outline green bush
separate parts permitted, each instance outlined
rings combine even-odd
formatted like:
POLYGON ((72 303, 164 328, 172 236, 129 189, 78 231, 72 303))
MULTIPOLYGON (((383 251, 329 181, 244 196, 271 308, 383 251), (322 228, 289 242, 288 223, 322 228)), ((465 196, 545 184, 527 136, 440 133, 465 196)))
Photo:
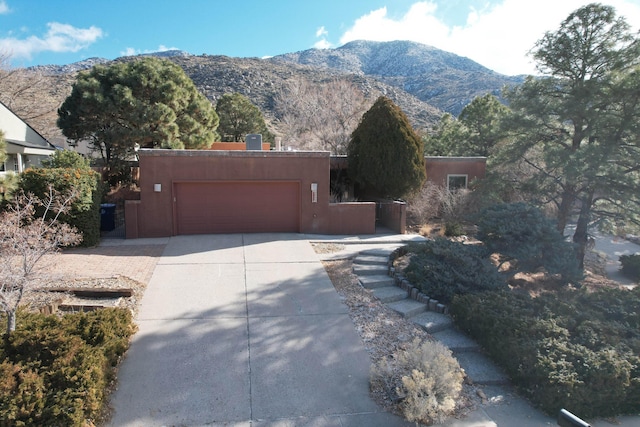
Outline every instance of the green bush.
POLYGON ((623 255, 619 257, 621 264, 621 269, 623 274, 636 281, 640 280, 640 254, 635 254, 633 255, 623 255))
POLYGON ((426 341, 422 343, 417 338, 404 350, 398 351, 392 359, 382 359, 379 363, 372 366, 370 378, 372 388, 379 388, 390 396, 403 398, 400 408, 404 417, 411 422, 420 422, 429 424, 443 422, 447 416, 451 415, 456 407, 456 403, 462 389, 464 374, 457 361, 452 355, 451 351, 439 342, 426 341))
POLYGON ((461 223, 457 222, 446 222, 445 225, 445 233, 444 231, 445 236, 450 237, 456 237, 461 236, 465 234, 464 226, 461 223))
POLYGON ((78 198, 73 202, 70 213, 61 217, 62 221, 76 228, 83 235, 82 246, 93 246, 98 244, 100 240, 100 203, 102 195, 101 188, 101 179, 99 173, 87 168, 40 168, 36 169, 29 169, 22 173, 20 179, 20 188, 26 193, 32 193, 41 198, 45 197, 48 193, 49 184, 61 194, 73 189, 78 191, 78 198))
POLYGON ((134 330, 131 313, 122 309, 106 309, 98 311, 65 315, 61 318, 30 313, 21 313, 23 320, 16 331, 3 341, 0 350, 0 420, 9 425, 83 426, 86 420, 98 418, 105 408, 108 386, 114 378, 114 367, 128 346, 128 341, 134 330))
POLYGON ((533 298, 523 294, 505 291, 459 296, 454 299, 450 309, 457 325, 477 340, 498 364, 503 367, 520 390, 542 409, 551 414, 564 407, 585 418, 614 416, 624 413, 637 413, 640 409, 640 287, 633 291, 608 289, 590 293, 583 291, 568 291, 558 294, 546 294, 533 298))
POLYGON ((469 245, 450 241, 443 238, 416 244, 412 244, 407 247, 407 252, 411 253, 410 262, 404 273, 411 283, 424 293, 444 303, 449 303, 454 295, 478 292, 493 289, 506 288, 506 282, 497 269, 489 260, 486 250, 481 245, 469 245))
POLYGON ((533 272, 542 266, 549 274, 558 274, 566 283, 581 280, 582 275, 573 245, 565 240, 563 235, 557 231, 555 223, 544 215, 538 208, 522 203, 512 203, 494 205, 484 209, 477 216, 476 223, 478 231, 476 237, 485 244, 489 251, 501 254, 509 261, 516 261, 512 274, 519 272, 533 272))

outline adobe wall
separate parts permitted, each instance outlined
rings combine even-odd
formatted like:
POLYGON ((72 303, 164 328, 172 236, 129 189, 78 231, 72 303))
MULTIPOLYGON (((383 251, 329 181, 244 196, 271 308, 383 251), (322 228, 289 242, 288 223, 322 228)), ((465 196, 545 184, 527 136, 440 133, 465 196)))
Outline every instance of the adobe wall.
POLYGON ((329 228, 326 234, 339 235, 366 234, 375 234, 376 214, 376 204, 373 202, 353 202, 351 203, 333 203, 329 204, 329 228))
POLYGON ((475 179, 484 178, 486 171, 486 157, 443 157, 427 156, 425 159, 425 168, 428 181, 441 186, 447 187, 447 177, 449 174, 462 175, 468 175, 468 184, 475 179))
MULTIPOLYGON (((174 235, 174 203, 173 184, 177 182, 254 181, 294 181, 300 183, 300 233, 327 233, 330 228, 329 205, 329 188, 330 158, 328 152, 224 151, 208 150, 143 150, 139 151, 140 176, 139 183, 141 191, 140 203, 130 207, 135 210, 135 226, 127 223, 127 237, 161 237, 174 235), (311 190, 311 183, 317 183, 318 192, 317 203, 312 203, 311 190), (137 236, 128 233, 130 228, 137 230, 137 236), (156 184, 160 185, 161 192, 153 191, 156 184)), ((134 220, 132 211, 129 220, 134 220)))

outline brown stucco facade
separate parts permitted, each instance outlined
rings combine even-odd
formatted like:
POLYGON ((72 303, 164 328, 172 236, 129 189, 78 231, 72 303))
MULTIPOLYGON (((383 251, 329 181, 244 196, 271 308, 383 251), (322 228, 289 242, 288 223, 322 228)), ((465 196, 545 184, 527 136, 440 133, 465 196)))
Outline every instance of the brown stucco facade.
MULTIPOLYGON (((374 234, 377 222, 397 232, 405 233, 406 205, 402 203, 379 206, 374 203, 330 203, 330 168, 346 167, 345 159, 338 165, 328 152, 181 150, 139 150, 140 184, 140 200, 126 201, 125 206, 126 238, 164 237, 182 234, 199 234, 249 232, 293 232, 313 234, 374 234)), ((464 176, 469 183, 485 176, 486 158, 472 157, 425 157, 427 180, 446 187, 449 176, 464 176)))
MULTIPOLYGON (((127 238, 150 237, 162 237, 182 234, 181 230, 187 230, 187 234, 194 233, 198 226, 181 228, 181 221, 198 221, 198 215, 204 214, 194 209, 194 198, 190 196, 190 203, 183 203, 182 191, 187 194, 195 188, 202 188, 203 205, 210 211, 217 210, 230 212, 226 219, 230 221, 245 214, 250 208, 253 224, 261 218, 275 218, 272 212, 280 206, 272 202, 278 198, 283 190, 289 192, 285 203, 296 203, 298 211, 289 221, 283 230, 310 234, 369 234, 375 232, 375 204, 360 204, 356 206, 329 205, 330 157, 329 152, 242 151, 182 150, 139 150, 140 176, 140 201, 127 201, 125 208, 126 232, 127 238), (229 192, 229 188, 249 189, 250 200, 229 192), (214 201, 205 200, 208 192, 221 190, 226 196, 214 201)), ((245 231, 259 231, 254 224, 245 231)), ((234 225, 229 232, 243 231, 234 225)), ((264 230, 272 230, 266 223, 264 230)))
POLYGON ((428 181, 440 186, 447 187, 448 177, 453 175, 458 176, 466 176, 468 184, 477 179, 485 178, 486 168, 486 157, 445 157, 427 156, 425 159, 425 168, 428 181))

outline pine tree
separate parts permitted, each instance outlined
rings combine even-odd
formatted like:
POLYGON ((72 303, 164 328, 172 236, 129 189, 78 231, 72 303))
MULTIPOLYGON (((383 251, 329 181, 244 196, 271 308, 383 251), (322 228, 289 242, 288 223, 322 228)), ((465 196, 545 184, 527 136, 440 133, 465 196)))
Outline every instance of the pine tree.
POLYGON ((210 101, 198 91, 193 82, 179 66, 167 60, 151 57, 147 57, 130 62, 121 62, 108 66, 96 66, 91 71, 79 74, 70 94, 58 111, 58 125, 66 137, 75 140, 89 139, 95 149, 100 152, 107 166, 132 157, 136 148, 158 148, 189 149, 208 148, 217 138, 216 130, 219 119, 210 101))

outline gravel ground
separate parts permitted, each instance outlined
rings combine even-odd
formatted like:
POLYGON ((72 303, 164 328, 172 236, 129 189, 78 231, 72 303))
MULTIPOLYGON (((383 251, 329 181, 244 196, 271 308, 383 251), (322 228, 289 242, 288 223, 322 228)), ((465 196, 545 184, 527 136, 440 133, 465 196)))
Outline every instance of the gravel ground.
POLYGON ((33 310, 38 310, 46 313, 57 312, 56 307, 61 305, 74 306, 95 306, 128 308, 135 317, 146 286, 145 284, 123 276, 117 276, 108 278, 100 278, 68 279, 52 281, 37 289, 24 294, 22 304, 33 310), (50 292, 50 288, 85 289, 132 289, 132 297, 102 298, 90 298, 78 297, 68 292, 50 292))
MULTIPOLYGON (((392 358, 396 351, 405 349, 416 338, 423 340, 433 339, 428 333, 381 303, 370 292, 359 284, 357 278, 352 272, 352 260, 339 260, 337 261, 325 261, 323 264, 336 290, 349 309, 350 316, 361 338, 366 349, 370 355, 372 364, 375 364, 384 358, 392 358)), ((459 417, 475 408, 476 404, 481 403, 483 394, 481 390, 470 384, 465 384, 462 395, 459 400, 455 418, 459 417)), ((374 401, 387 411, 400 415, 399 402, 397 396, 382 389, 371 389, 370 394, 374 401)))

